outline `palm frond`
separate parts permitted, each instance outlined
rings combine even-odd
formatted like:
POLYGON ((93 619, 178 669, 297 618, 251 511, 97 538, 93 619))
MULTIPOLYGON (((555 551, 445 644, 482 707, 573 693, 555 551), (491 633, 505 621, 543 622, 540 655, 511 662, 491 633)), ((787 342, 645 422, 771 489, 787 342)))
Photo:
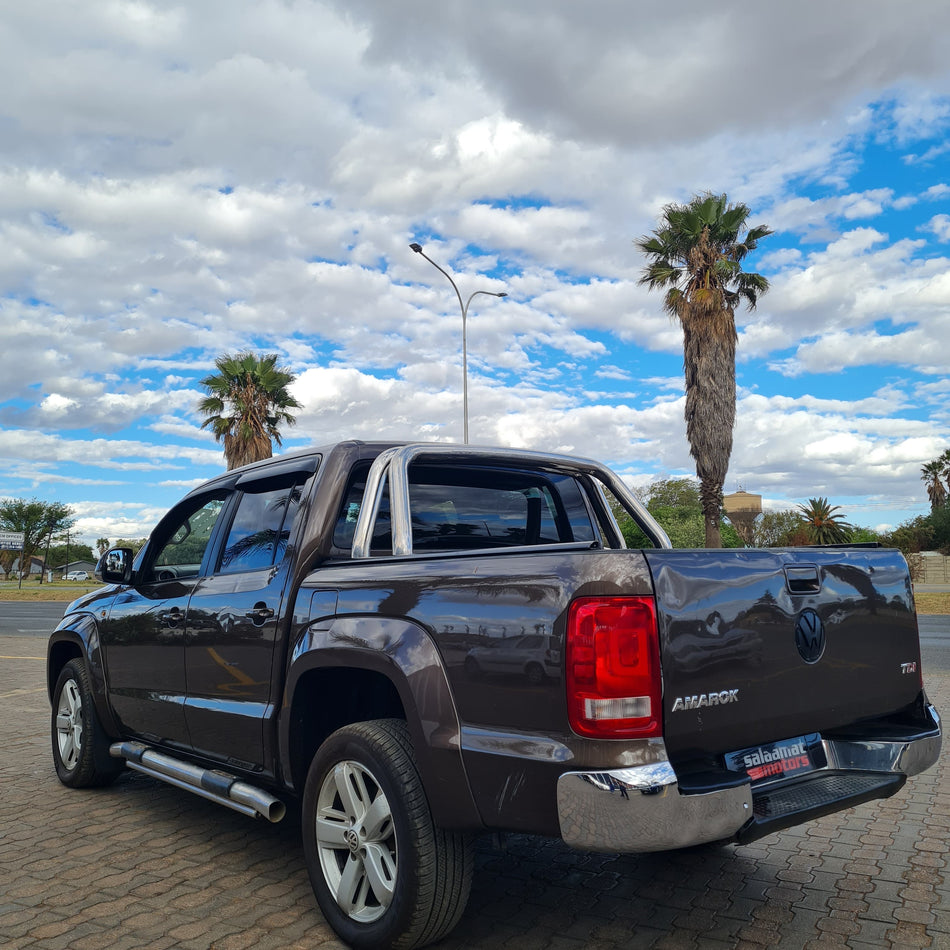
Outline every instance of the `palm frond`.
POLYGON ((272 456, 272 443, 281 444, 279 426, 295 424, 296 419, 290 410, 302 407, 288 389, 296 377, 278 365, 278 354, 257 355, 248 350, 235 355, 226 353, 214 360, 218 373, 208 376, 200 382, 210 393, 197 406, 199 412, 209 417, 201 425, 210 428, 216 440, 222 442, 229 469, 272 456))

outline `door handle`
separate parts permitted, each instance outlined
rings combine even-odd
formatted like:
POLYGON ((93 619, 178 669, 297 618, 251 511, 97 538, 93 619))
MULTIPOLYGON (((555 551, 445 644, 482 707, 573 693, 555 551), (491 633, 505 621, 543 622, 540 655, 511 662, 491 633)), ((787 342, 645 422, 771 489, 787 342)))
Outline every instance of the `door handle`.
POLYGON ((177 626, 182 619, 183 615, 181 611, 177 606, 171 609, 172 610, 159 612, 157 619, 161 625, 173 628, 177 626))
POLYGON ((245 617, 256 624, 262 624, 274 616, 275 612, 273 609, 269 608, 263 603, 257 603, 253 609, 245 613, 245 617))
POLYGON ((791 594, 801 594, 818 593, 821 589, 821 579, 817 565, 803 565, 801 566, 786 566, 785 571, 787 588, 791 594))

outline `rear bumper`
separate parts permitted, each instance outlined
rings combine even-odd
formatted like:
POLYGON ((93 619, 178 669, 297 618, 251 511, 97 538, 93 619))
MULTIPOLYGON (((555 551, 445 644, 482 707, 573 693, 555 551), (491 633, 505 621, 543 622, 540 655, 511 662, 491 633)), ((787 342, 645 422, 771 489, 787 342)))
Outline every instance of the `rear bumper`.
POLYGON ((828 765, 801 778, 768 783, 754 789, 746 778, 737 783, 724 773, 725 785, 698 793, 684 791, 670 762, 599 772, 566 772, 557 781, 557 802, 562 839, 572 847, 592 851, 644 852, 669 850, 722 840, 747 841, 871 799, 887 797, 900 789, 905 780, 936 763, 941 747, 940 718, 932 705, 925 710, 932 727, 913 736, 896 739, 830 739, 823 742, 828 765))

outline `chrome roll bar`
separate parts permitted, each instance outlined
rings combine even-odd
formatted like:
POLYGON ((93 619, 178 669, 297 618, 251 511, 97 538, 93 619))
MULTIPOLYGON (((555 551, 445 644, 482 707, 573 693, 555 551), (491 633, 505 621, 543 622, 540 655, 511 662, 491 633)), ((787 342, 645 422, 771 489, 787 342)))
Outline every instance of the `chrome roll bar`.
MULTIPOLYGON (((352 557, 358 559, 369 558, 373 533, 384 492, 389 486, 392 542, 392 555, 397 556, 413 555, 408 469, 411 464, 421 458, 449 461, 476 460, 480 462, 495 460, 508 463, 521 463, 567 474, 583 473, 603 485, 632 513, 639 524, 658 548, 672 548, 666 533, 643 505, 615 473, 601 463, 588 459, 516 449, 462 445, 447 443, 412 443, 386 449, 375 458, 369 472, 353 538, 352 557)), ((613 525, 619 543, 623 546, 623 538, 615 521, 613 525)))

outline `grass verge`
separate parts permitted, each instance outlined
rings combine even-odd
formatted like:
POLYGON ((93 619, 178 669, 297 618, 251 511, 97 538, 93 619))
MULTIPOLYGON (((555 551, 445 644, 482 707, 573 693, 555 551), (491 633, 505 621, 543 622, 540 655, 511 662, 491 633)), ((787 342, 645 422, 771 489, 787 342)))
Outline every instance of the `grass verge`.
POLYGON ((31 581, 24 581, 22 588, 18 588, 17 583, 13 582, 0 582, 0 601, 47 602, 61 602, 68 603, 85 593, 96 589, 102 585, 97 582, 65 582, 57 581, 45 583, 41 585, 31 581))
POLYGON ((950 592, 921 592, 915 594, 915 598, 918 614, 950 614, 950 592))

